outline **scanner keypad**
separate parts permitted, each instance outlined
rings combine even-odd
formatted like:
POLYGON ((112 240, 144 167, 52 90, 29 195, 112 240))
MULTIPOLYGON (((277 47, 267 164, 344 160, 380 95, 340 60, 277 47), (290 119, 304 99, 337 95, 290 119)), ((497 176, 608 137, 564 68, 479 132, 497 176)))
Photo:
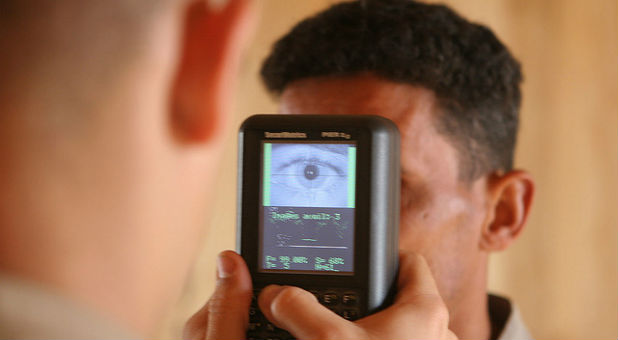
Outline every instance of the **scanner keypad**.
MULTIPOLYGON (((315 295, 317 299, 320 303, 347 320, 354 321, 361 317, 360 308, 361 303, 360 299, 360 295, 357 290, 336 288, 337 289, 308 289, 308 291, 315 295)), ((265 339, 272 340, 283 340, 294 339, 294 337, 288 332, 275 326, 265 318, 257 304, 257 297, 260 291, 254 289, 254 293, 249 311, 249 325, 247 335, 249 340, 265 339)))

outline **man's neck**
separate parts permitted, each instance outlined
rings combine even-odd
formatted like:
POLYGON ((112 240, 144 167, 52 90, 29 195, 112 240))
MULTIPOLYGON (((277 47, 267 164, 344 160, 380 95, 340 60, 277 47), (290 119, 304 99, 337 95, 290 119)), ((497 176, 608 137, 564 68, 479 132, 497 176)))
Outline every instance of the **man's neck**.
POLYGON ((488 308, 486 288, 487 283, 486 281, 487 273, 486 265, 483 265, 458 293, 446 302, 448 306, 450 314, 450 329, 456 334, 459 339, 489 339, 491 335, 491 325, 488 308))
POLYGON ((476 299, 478 304, 478 305, 457 311, 451 313, 450 329, 457 335, 459 339, 490 339, 491 327, 487 306, 487 297, 484 293, 483 297, 476 299))

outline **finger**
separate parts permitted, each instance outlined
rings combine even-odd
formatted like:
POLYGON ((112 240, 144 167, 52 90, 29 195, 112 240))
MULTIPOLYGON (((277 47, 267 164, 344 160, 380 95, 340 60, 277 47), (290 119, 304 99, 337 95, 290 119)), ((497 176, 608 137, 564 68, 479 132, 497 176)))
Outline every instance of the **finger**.
POLYGON ((273 323, 278 327, 285 329, 291 333, 297 338, 302 339, 327 339, 342 338, 344 334, 350 335, 357 328, 354 324, 343 319, 319 303, 314 295, 298 287, 272 285, 263 289, 259 297, 258 302, 260 307, 267 319, 273 323))
POLYGON ((205 339, 206 333, 205 335, 206 328, 208 321, 208 310, 209 306, 207 302, 201 309, 197 312, 186 322, 183 332, 182 338, 186 340, 201 340, 205 339))
POLYGON ((423 297, 430 297, 435 296, 441 299, 437 286, 430 269, 424 257, 410 252, 400 254, 399 269, 398 292, 393 305, 399 304, 412 303, 423 297))
POLYGON ((246 338, 246 331, 248 324, 248 315, 252 293, 252 283, 248 268, 241 256, 232 251, 225 251, 220 254, 217 260, 217 282, 215 291, 210 299, 208 303, 208 329, 206 335, 206 339, 242 339, 246 338))
POLYGON ((217 259, 217 281, 215 290, 208 302, 195 316, 190 319, 187 325, 185 334, 195 339, 246 339, 246 330, 248 323, 248 312, 252 294, 252 286, 249 271, 242 257, 231 250, 220 253, 217 259))

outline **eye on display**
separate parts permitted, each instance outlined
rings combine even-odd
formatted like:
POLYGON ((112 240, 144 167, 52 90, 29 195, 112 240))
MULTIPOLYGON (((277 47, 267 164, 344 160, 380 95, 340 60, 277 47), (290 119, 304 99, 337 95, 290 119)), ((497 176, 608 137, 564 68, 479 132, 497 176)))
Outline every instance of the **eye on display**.
POLYGON ((270 175, 266 174, 264 186, 270 186, 269 191, 265 191, 264 205, 308 207, 354 207, 354 172, 356 159, 355 154, 356 146, 348 144, 300 144, 268 143, 264 145, 265 155, 271 158, 263 160, 270 166, 270 175))
POLYGON ((264 142, 262 146, 263 160, 261 192, 262 196, 261 243, 261 271, 320 272, 329 271, 347 273, 353 273, 354 223, 354 216, 356 184, 356 143, 300 143, 264 142))

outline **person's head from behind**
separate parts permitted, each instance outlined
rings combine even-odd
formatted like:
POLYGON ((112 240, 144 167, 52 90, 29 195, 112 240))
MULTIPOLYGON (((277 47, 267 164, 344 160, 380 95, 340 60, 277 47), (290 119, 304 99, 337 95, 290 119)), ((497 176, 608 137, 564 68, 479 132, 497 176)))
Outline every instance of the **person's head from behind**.
POLYGON ((0 47, 4 53, 0 61, 0 98, 4 105, 0 117, 0 153, 3 157, 0 173, 0 271, 41 282, 115 318, 137 331, 150 332, 178 295, 200 240, 220 150, 231 88, 249 13, 249 1, 236 0, 214 6, 205 1, 159 0, 155 1, 9 1, 0 2, 0 47))
POLYGON ((518 236, 525 222, 532 198, 533 182, 525 172, 512 170, 521 97, 520 86, 522 78, 519 64, 488 28, 467 21, 445 6, 425 4, 406 0, 367 1, 365 8, 360 2, 340 3, 299 23, 276 43, 263 65, 261 73, 267 88, 281 98, 280 112, 289 114, 378 114, 397 122, 402 135, 402 187, 400 248, 424 254, 430 264, 443 296, 455 314, 459 307, 484 292, 488 253, 504 249, 518 236))

